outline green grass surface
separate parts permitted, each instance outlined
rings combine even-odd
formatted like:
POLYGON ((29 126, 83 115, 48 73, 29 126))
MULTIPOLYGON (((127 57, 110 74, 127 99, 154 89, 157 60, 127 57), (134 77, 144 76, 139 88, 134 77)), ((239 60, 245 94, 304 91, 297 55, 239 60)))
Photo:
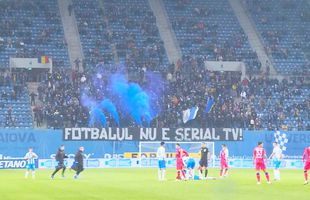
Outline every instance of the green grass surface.
MULTIPOLYGON (((216 199, 239 200, 254 200, 258 199, 269 200, 279 199, 284 200, 288 199, 293 200, 310 200, 310 185, 303 186, 303 170, 282 170, 282 180, 279 182, 274 182, 270 185, 267 184, 264 176, 262 173, 262 185, 256 185, 256 179, 254 170, 240 170, 234 169, 230 170, 229 177, 219 180, 195 181, 177 182, 174 180, 175 174, 175 169, 169 169, 167 173, 168 180, 164 182, 157 181, 157 169, 86 169, 82 174, 80 180, 72 180, 73 172, 67 172, 67 179, 62 179, 58 176, 53 180, 48 179, 52 170, 37 170, 37 175, 35 180, 30 179, 24 180, 24 170, 0 170, 0 200, 86 200, 98 200, 96 199, 105 200, 146 200, 150 199, 171 200, 216 199)), ((218 176, 218 169, 210 169, 210 176, 218 176)))

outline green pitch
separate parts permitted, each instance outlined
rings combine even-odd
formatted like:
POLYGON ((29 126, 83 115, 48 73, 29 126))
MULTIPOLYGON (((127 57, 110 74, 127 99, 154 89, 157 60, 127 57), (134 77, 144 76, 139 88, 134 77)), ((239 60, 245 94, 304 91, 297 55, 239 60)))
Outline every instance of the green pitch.
MULTIPOLYGON (((82 174, 79 180, 72 180, 73 172, 67 172, 67 179, 62 179, 58 176, 53 180, 48 179, 52 170, 37 170, 36 180, 32 180, 31 177, 25 180, 23 170, 0 170, 0 200, 98 200, 159 200, 172 200, 215 199, 238 200, 272 200, 279 199, 284 200, 288 199, 293 200, 310 200, 310 185, 303 186, 303 170, 282 170, 281 175, 283 179, 279 182, 274 182, 270 185, 267 185, 264 175, 261 173, 262 181, 261 185, 256 185, 256 179, 254 170, 244 170, 231 169, 228 178, 219 180, 194 181, 178 182, 174 180, 175 174, 175 170, 170 168, 167 172, 168 178, 167 182, 157 182, 157 169, 86 169, 82 174)), ((218 169, 210 169, 210 176, 218 177, 218 169)), ((272 178, 272 170, 269 170, 272 178)))

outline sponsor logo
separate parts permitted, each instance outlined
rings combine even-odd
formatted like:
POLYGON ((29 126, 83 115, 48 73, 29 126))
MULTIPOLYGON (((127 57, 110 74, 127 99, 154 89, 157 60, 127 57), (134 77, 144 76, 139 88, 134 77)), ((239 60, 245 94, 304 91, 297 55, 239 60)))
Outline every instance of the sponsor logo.
POLYGON ((106 154, 108 153, 104 154, 104 158, 103 156, 104 159, 109 159, 116 158, 117 159, 124 158, 124 154, 106 154))
MULTIPOLYGON (((13 159, 9 160, 0 160, 0 169, 22 169, 26 167, 27 163, 27 161, 23 159, 13 159)), ((36 160, 35 166, 37 167, 37 162, 36 160)))
MULTIPOLYGON (((124 154, 124 158, 140 158, 139 152, 125 152, 124 154)), ((141 158, 155 158, 157 157, 156 152, 145 152, 141 153, 141 158)), ((166 157, 169 158, 174 158, 176 157, 176 153, 175 152, 171 153, 173 152, 168 152, 167 154, 166 152, 166 157)), ((196 158, 200 158, 200 157, 199 153, 189 153, 189 157, 196 158)))
MULTIPOLYGON (((89 158, 95 154, 93 153, 89 154, 84 154, 84 158, 87 159, 91 159, 89 158)), ((75 154, 67 154, 68 158, 70 159, 74 159, 75 158, 75 154)), ((51 159, 55 159, 56 155, 57 154, 51 154, 50 157, 51 159)))
POLYGON ((91 168, 99 168, 100 166, 100 161, 97 159, 89 159, 91 160, 86 160, 86 167, 91 168))

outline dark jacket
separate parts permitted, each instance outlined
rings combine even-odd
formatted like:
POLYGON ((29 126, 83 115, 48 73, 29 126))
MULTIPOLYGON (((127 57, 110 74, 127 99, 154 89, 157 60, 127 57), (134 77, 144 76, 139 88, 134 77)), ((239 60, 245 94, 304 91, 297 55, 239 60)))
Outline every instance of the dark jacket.
POLYGON ((59 149, 58 150, 56 154, 56 162, 57 160, 59 164, 60 164, 64 163, 64 159, 67 158, 68 158, 68 157, 63 150, 59 149))
POLYGON ((75 161, 76 165, 84 166, 83 165, 83 161, 84 155, 83 157, 83 152, 79 150, 75 155, 75 161))

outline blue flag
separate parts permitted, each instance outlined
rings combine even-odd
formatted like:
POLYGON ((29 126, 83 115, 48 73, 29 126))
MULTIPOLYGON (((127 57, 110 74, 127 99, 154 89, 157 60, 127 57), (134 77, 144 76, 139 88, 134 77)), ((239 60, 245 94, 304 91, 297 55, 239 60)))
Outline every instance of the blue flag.
POLYGON ((215 102, 214 103, 214 98, 212 97, 208 97, 208 98, 205 111, 208 113, 210 113, 211 112, 215 102))

